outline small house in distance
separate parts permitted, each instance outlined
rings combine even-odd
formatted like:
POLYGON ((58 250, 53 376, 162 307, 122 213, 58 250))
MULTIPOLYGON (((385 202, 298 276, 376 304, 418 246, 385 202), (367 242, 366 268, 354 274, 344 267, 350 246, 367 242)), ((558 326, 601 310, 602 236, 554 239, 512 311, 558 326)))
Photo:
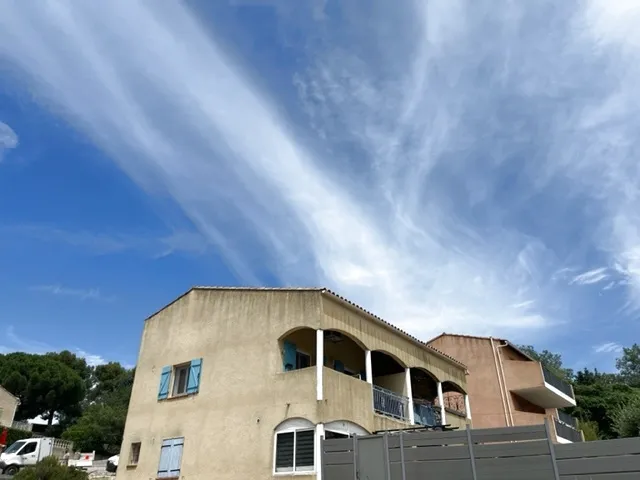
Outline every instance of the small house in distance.
POLYGON ((19 399, 7 390, 4 387, 0 386, 0 426, 8 427, 12 426, 16 411, 20 403, 19 399))

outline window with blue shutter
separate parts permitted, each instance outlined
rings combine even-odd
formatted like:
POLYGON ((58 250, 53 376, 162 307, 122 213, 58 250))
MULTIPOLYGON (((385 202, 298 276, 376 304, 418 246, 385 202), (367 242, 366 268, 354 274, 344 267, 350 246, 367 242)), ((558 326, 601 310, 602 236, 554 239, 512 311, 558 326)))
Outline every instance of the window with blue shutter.
POLYGON ((288 371, 296 369, 297 349, 296 345, 288 341, 283 341, 283 370, 288 371))
POLYGON ((172 366, 165 366, 162 370, 160 378, 158 396, 158 400, 160 400, 168 398, 169 390, 169 386, 171 375, 172 366))
POLYGON ((367 381, 366 374, 366 370, 362 370, 360 373, 360 379, 364 381, 367 381))
POLYGON ((158 470, 158 478, 163 478, 180 477, 181 463, 184 441, 183 437, 178 438, 167 439, 162 442, 160 458, 158 470))
POLYGON ((334 368, 336 371, 344 373, 345 369, 344 370, 344 365, 341 361, 337 360, 334 360, 334 368))
POLYGON ((201 376, 202 358, 191 360, 190 367, 187 385, 186 394, 193 394, 199 392, 200 375, 201 376))

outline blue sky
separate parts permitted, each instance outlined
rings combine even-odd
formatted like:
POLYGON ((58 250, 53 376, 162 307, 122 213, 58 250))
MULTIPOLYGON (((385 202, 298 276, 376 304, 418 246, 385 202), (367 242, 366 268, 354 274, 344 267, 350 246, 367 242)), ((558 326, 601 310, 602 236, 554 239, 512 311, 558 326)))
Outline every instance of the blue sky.
POLYGON ((640 338, 639 94, 640 60, 639 8, 634 0, 539 2, 437 0, 352 2, 323 1, 137 2, 43 2, 38 10, 19 0, 0 1, 0 327, 1 351, 71 349, 98 363, 107 359, 134 365, 144 317, 193 285, 323 285, 332 289, 426 340, 443 331, 500 336, 562 353, 568 366, 611 368, 621 348, 640 338))

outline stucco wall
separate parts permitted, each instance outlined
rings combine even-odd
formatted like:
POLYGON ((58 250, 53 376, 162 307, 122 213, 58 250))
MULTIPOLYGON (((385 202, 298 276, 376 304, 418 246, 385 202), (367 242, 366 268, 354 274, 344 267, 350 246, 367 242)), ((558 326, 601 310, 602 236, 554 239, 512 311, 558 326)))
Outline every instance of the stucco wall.
POLYGON ((11 426, 13 422, 15 414, 18 404, 18 399, 6 390, 0 386, 0 425, 5 426, 11 426))
MULTIPOLYGON (((190 292, 145 322, 122 449, 118 480, 147 480, 156 476, 162 439, 185 437, 180 476, 184 479, 246 479, 259 480, 272 478, 274 430, 286 418, 302 417, 314 423, 349 420, 371 431, 383 426, 396 429, 400 423, 377 420, 372 411, 371 385, 325 367, 324 401, 316 402, 316 368, 282 372, 281 344, 283 336, 294 333, 297 345, 315 357, 314 332, 299 329, 305 327, 315 329, 329 326, 323 311, 322 294, 318 291, 268 291, 197 289, 190 292), (160 374, 164 366, 186 362, 202 357, 202 369, 199 393, 193 396, 157 401, 160 374), (138 466, 130 468, 126 467, 131 442, 142 442, 138 466)), ((406 343, 383 339, 394 334, 387 330, 368 328, 365 321, 360 324, 367 330, 366 340, 370 345, 386 347, 412 363, 428 357, 406 343), (411 353, 402 352, 402 348, 409 348, 411 353)), ((447 376, 449 368, 434 360, 435 375, 447 376)), ((360 360, 352 359, 350 368, 364 368, 364 358, 359 354, 360 360)), ((463 384, 464 375, 459 367, 450 369, 463 384)), ((352 324, 358 326, 357 317, 349 314, 352 324)), ((349 330, 359 337, 354 327, 346 326, 349 330)))
POLYGON ((435 339, 429 343, 436 348, 456 358, 468 366, 469 372, 467 383, 473 424, 474 428, 508 427, 513 417, 513 425, 541 424, 548 417, 555 413, 555 409, 544 410, 529 403, 525 400, 510 392, 508 388, 514 388, 524 385, 538 384, 541 377, 540 365, 531 361, 510 347, 497 348, 499 341, 494 340, 496 354, 495 358, 489 339, 463 336, 445 335, 435 339), (504 400, 501 396, 501 388, 496 364, 501 358, 504 369, 507 389, 502 389, 504 400))

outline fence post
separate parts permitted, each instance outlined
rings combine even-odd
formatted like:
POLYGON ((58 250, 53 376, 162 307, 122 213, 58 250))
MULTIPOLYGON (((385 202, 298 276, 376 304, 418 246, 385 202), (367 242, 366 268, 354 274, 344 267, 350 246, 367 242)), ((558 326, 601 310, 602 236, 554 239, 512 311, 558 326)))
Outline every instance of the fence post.
POLYGON ((549 423, 549 419, 545 417, 545 430, 547 438, 550 455, 551 460, 553 468, 555 480, 560 480, 556 459, 555 452, 555 448, 552 441, 549 423))
POLYGON ((353 476, 354 480, 357 480, 359 477, 358 464, 357 447, 358 449, 357 439, 357 435, 355 435, 351 438, 353 438, 353 468, 354 466, 353 472, 353 476))
POLYGON ((472 472, 472 479, 477 480, 477 476, 475 460, 472 437, 471 434, 471 429, 468 423, 466 426, 466 432, 470 459, 472 472))
POLYGON ((388 439, 389 433, 385 431, 384 436, 384 455, 386 475, 385 478, 387 480, 391 480, 390 464, 389 453, 389 444, 388 439))
POLYGON ((400 454, 401 462, 401 475, 402 480, 406 480, 406 473, 405 464, 404 453, 405 455, 404 448, 404 439, 403 441, 404 433, 400 430, 399 437, 400 454))

